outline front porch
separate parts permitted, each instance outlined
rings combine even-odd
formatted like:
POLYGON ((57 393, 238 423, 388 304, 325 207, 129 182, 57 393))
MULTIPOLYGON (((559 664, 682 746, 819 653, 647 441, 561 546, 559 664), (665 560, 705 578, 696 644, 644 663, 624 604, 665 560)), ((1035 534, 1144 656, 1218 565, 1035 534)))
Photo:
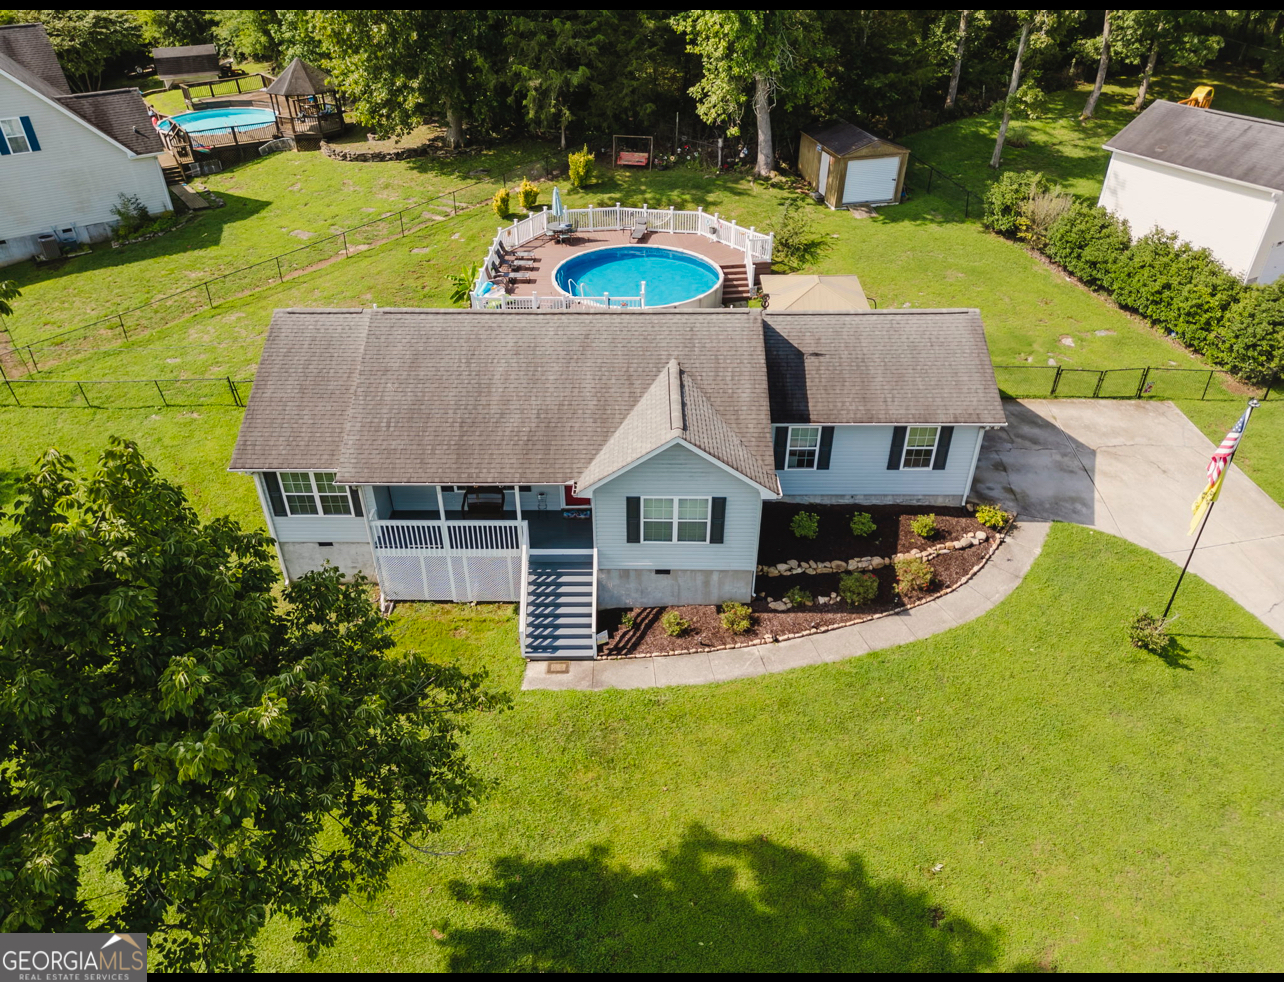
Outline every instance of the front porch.
POLYGON ((435 544, 430 548, 440 548, 441 528, 445 527, 454 548, 467 548, 467 543, 491 542, 501 548, 513 540, 513 536, 490 531, 491 527, 516 529, 524 524, 525 545, 532 550, 592 549, 593 545, 592 519, 563 517, 561 512, 538 511, 519 515, 515 510, 483 516, 471 516, 459 510, 446 509, 444 526, 441 513, 435 510, 394 509, 387 519, 372 520, 372 528, 376 531, 375 548, 415 548, 397 544, 413 541, 435 544))

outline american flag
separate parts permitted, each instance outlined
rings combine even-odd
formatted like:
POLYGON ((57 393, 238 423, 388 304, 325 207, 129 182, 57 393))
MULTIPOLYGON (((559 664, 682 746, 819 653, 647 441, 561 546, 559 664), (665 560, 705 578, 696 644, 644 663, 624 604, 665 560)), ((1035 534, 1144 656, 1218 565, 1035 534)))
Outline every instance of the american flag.
POLYGON ((1210 488, 1218 482, 1236 448, 1247 422, 1251 410, 1247 410, 1228 433, 1214 452, 1209 462, 1207 470, 1210 488))

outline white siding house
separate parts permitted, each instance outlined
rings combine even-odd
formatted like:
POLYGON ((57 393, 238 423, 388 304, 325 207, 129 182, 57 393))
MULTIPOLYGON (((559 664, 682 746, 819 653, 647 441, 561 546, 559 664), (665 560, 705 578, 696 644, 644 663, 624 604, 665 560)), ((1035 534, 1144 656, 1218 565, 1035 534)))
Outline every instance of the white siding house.
POLYGON ((164 149, 136 88, 74 95, 69 91, 41 25, 0 25, 0 266, 38 255, 41 235, 53 235, 63 244, 106 240, 116 220, 111 210, 122 194, 139 198, 152 214, 168 211, 171 205, 159 158, 164 149))
POLYGON ((1112 154, 1098 204, 1129 222, 1135 240, 1157 226, 1198 248, 1206 248, 1244 282, 1267 284, 1284 275, 1284 123, 1160 101, 1150 106, 1105 146, 1112 154))

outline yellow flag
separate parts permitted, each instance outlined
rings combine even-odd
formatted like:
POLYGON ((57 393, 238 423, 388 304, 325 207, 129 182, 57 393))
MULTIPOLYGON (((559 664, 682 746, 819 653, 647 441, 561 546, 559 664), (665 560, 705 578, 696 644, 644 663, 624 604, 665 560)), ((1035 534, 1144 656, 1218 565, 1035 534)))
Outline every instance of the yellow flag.
POLYGON ((1217 500, 1229 466, 1221 471, 1216 482, 1205 487, 1192 506, 1192 521, 1187 535, 1194 535, 1201 521, 1213 503, 1217 500))

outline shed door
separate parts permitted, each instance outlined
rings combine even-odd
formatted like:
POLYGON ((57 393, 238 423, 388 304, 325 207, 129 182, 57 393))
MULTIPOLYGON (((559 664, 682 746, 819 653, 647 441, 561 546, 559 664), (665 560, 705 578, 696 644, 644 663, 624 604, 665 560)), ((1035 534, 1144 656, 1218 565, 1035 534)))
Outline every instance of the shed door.
POLYGON ((817 189, 823 197, 828 197, 827 186, 830 170, 831 158, 830 154, 820 148, 820 158, 818 182, 817 189))
POLYGON ((885 202, 894 200, 896 185, 900 164, 899 155, 889 157, 853 160, 848 162, 842 196, 842 205, 869 202, 885 202))
POLYGON ((1275 243, 1268 255, 1257 281, 1260 285, 1267 285, 1274 282, 1284 276, 1284 241, 1275 243))

